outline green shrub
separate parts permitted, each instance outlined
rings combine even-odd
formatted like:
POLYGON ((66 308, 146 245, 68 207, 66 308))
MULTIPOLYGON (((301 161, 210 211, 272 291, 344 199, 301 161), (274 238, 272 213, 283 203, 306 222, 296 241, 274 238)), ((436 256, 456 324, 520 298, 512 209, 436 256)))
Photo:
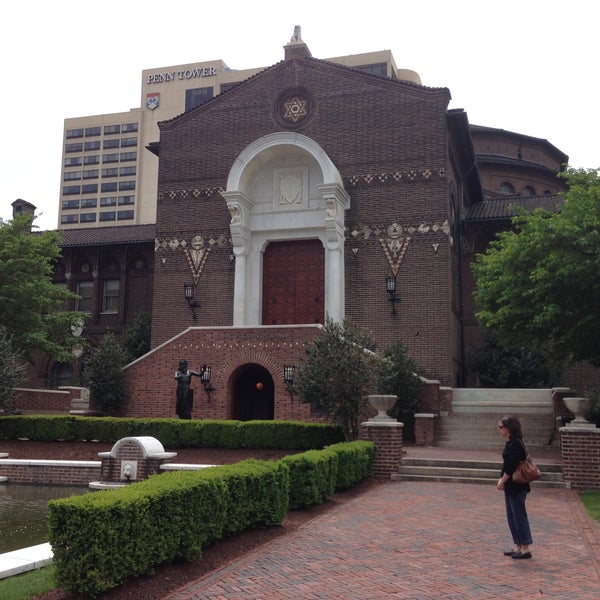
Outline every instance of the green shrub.
POLYGON ((376 450, 375 445, 371 442, 358 440, 353 442, 340 443, 329 447, 329 450, 335 451, 338 457, 338 465, 336 487, 336 491, 350 487, 368 478, 371 474, 376 450))
POLYGON ((290 470, 289 508, 294 510, 315 505, 322 504, 326 499, 334 494, 336 486, 338 465, 338 457, 336 452, 331 450, 311 450, 300 454, 284 457, 281 461, 288 466, 290 470))
POLYGON ((127 579, 151 573, 159 564, 181 558, 189 560, 200 556, 204 547, 222 536, 250 527, 266 526, 282 522, 287 510, 289 483, 289 468, 279 461, 245 461, 235 465, 203 469, 199 471, 177 471, 154 476, 144 481, 124 488, 49 502, 49 540, 53 549, 58 585, 73 592, 92 596, 115 587, 127 579))
POLYGON ((65 415, 0 416, 0 439, 17 439, 22 437, 39 441, 53 441, 61 439, 70 441, 91 440, 113 443, 125 437, 140 436, 152 436, 159 440, 165 448, 174 449, 188 447, 303 449, 320 448, 344 439, 338 427, 330 424, 277 421, 187 420, 171 418, 146 418, 142 419, 111 417, 85 417, 65 415))

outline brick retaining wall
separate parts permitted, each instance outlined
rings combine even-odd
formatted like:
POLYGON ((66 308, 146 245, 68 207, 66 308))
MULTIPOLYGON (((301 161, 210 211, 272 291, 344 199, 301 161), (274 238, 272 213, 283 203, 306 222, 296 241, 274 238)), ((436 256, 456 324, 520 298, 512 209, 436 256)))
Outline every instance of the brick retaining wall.
POLYGON ((93 481, 100 480, 101 461, 38 460, 16 459, 5 458, 0 460, 0 476, 7 477, 9 483, 34 484, 42 484, 86 486, 93 481))

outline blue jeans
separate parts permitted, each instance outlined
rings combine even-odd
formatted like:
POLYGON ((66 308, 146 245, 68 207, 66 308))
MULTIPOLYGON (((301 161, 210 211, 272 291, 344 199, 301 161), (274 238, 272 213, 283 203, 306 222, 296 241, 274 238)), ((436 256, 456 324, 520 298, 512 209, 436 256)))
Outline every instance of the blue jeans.
POLYGON ((524 491, 512 496, 505 492, 505 500, 507 519, 510 531, 515 545, 529 545, 533 543, 527 514, 525 505, 526 497, 528 492, 524 491))

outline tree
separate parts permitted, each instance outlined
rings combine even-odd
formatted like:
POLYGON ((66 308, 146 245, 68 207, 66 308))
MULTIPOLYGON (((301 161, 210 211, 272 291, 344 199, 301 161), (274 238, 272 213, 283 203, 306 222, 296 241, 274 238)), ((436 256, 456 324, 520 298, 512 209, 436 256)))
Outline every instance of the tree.
POLYGON ((479 386, 494 388, 523 388, 530 389, 552 387, 560 383, 561 370, 560 366, 552 362, 546 353, 526 347, 514 348, 504 348, 493 335, 488 335, 485 344, 469 357, 469 366, 477 378, 479 386))
POLYGON ((121 337, 123 346, 129 355, 129 361, 134 360, 150 351, 151 333, 151 318, 148 312, 141 310, 136 316, 133 322, 123 333, 121 337))
POLYGON ((0 327, 0 409, 7 413, 14 412, 14 388, 22 382, 25 376, 25 369, 20 354, 13 347, 12 340, 6 333, 2 327, 0 327))
POLYGON ((311 403, 313 411, 323 414, 331 421, 341 426, 346 440, 358 438, 359 419, 367 404, 367 395, 373 384, 376 371, 376 355, 368 349, 373 346, 372 341, 347 319, 342 324, 334 322, 328 318, 321 334, 305 348, 306 354, 299 364, 294 383, 294 388, 302 401, 311 403))
POLYGON ((109 415, 118 415, 127 397, 127 392, 123 367, 128 363, 128 355, 116 336, 113 332, 107 332, 100 341, 98 347, 91 351, 84 364, 84 371, 90 390, 91 402, 95 408, 109 415))
POLYGON ((505 347, 527 347, 548 352, 558 361, 587 361, 595 366, 600 366, 600 178, 597 170, 569 170, 562 175, 567 179, 569 187, 562 205, 556 212, 538 210, 528 214, 523 212, 513 219, 514 229, 500 233, 485 253, 477 256, 475 266, 477 315, 483 325, 494 333, 505 347))
POLYGON ((391 416, 404 423, 409 430, 414 424, 414 417, 419 401, 420 380, 418 376, 416 363, 408 356, 405 346, 400 342, 395 342, 383 351, 382 358, 379 362, 378 383, 378 391, 382 394, 396 395, 398 399, 394 407, 388 412, 391 416))
POLYGON ((76 296, 64 287, 51 283, 54 266, 60 255, 60 236, 57 232, 47 231, 39 233, 31 233, 32 215, 24 215, 7 222, 0 220, 0 321, 11 338, 15 350, 23 355, 24 359, 31 360, 33 352, 40 352, 59 361, 71 360, 71 350, 78 340, 71 335, 71 327, 81 322, 81 313, 63 310, 67 301, 76 296))

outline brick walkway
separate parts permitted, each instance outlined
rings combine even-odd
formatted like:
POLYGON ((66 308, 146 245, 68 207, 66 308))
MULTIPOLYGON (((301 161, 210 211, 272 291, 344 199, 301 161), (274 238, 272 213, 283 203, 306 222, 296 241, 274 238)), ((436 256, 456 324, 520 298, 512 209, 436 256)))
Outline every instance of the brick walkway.
POLYGON ((290 535, 278 539, 169 596, 169 600, 354 600, 413 599, 480 600, 484 599, 521 600, 539 599, 596 600, 600 597, 600 526, 588 517, 575 492, 570 490, 535 488, 528 498, 528 509, 534 540, 532 560, 517 561, 503 556, 502 551, 512 546, 504 513, 503 494, 492 486, 427 482, 399 482, 383 484, 317 518, 290 535))

